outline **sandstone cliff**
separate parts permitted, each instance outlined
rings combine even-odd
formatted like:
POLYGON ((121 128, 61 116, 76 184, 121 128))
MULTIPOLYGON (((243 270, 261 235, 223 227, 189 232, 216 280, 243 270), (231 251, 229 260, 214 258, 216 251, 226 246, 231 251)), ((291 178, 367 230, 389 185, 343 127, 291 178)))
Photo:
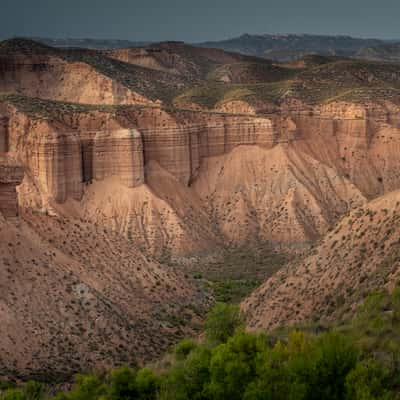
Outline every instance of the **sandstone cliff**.
POLYGON ((14 218, 18 216, 18 203, 16 187, 21 184, 24 174, 24 168, 14 160, 4 154, 0 153, 0 215, 6 218, 14 218))
POLYGON ((101 180, 108 176, 118 176, 122 184, 127 187, 135 187, 144 183, 143 143, 141 134, 136 129, 127 129, 108 132, 97 132, 94 138, 93 145, 93 178, 97 180, 101 180))
MULTIPOLYGON (((253 239, 288 245, 307 243, 321 237, 344 213, 372 198, 397 188, 400 184, 398 152, 400 132, 395 121, 396 106, 388 104, 378 107, 355 105, 339 102, 323 106, 285 110, 265 116, 236 115, 188 111, 168 111, 158 108, 125 108, 112 112, 96 109, 77 112, 72 108, 65 108, 62 116, 49 114, 45 119, 34 119, 14 105, 7 102, 8 144, 29 167, 29 175, 35 182, 42 207, 52 212, 69 199, 80 201, 87 191, 95 207, 87 205, 84 209, 99 210, 105 206, 101 194, 98 198, 90 185, 114 176, 127 189, 146 184, 151 190, 150 195, 168 201, 162 208, 157 201, 141 200, 139 193, 133 205, 114 206, 106 213, 91 212, 92 217, 104 224, 117 227, 121 233, 134 235, 151 253, 161 255, 166 248, 170 254, 197 253, 224 242, 239 245, 253 239), (135 215, 140 215, 142 207, 157 217, 138 225, 135 215), (188 207, 181 207, 179 198, 167 188, 175 185, 175 192, 183 194, 188 207), (172 234, 164 235, 163 225, 167 220, 172 234), (199 225, 210 225, 210 230, 201 232, 195 227, 199 225), (124 208, 131 211, 122 214, 124 208)), ((20 193, 33 183, 26 178, 20 193)), ((28 195, 24 194, 20 200, 26 203, 28 195)))

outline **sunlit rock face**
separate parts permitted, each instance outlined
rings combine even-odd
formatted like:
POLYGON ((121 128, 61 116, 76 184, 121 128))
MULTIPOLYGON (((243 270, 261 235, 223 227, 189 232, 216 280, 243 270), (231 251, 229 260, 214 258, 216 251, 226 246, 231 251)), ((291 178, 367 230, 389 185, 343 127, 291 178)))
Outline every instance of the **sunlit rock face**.
POLYGON ((98 132, 94 138, 93 153, 93 178, 97 180, 101 180, 109 176, 117 176, 122 184, 127 187, 132 188, 140 185, 144 183, 143 149, 141 134, 135 129, 125 129, 108 132, 98 132))
POLYGON ((340 216, 369 199, 400 187, 399 130, 394 120, 396 109, 338 103, 309 108, 306 113, 303 106, 261 116, 235 115, 190 111, 168 111, 158 108, 128 109, 117 115, 101 111, 63 113, 61 121, 34 121, 20 113, 8 109, 6 116, 7 147, 18 156, 29 172, 20 189, 20 200, 23 204, 44 209, 73 200, 83 203, 90 214, 128 235, 134 235, 148 249, 156 253, 167 247, 171 253, 188 253, 206 250, 212 244, 217 244, 215 237, 239 245, 252 238, 287 244, 307 243, 322 236, 340 216), (111 180, 129 190, 145 186, 151 190, 145 194, 120 194, 120 205, 114 204, 105 214, 101 211, 108 204, 103 196, 111 180), (173 234, 163 231, 166 224, 177 227, 173 234), (210 230, 196 229, 209 224, 210 230), (140 219, 145 209, 148 217, 140 219), (103 181, 99 194, 100 186, 92 186, 103 181))

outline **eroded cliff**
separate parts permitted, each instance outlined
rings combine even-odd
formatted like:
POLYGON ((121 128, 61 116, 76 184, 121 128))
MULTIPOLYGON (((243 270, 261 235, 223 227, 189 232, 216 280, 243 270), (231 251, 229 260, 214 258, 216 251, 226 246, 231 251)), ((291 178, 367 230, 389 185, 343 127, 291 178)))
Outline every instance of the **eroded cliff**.
POLYGON ((109 110, 91 109, 78 112, 72 107, 66 106, 62 115, 52 114, 34 119, 11 102, 5 102, 3 113, 7 119, 8 145, 29 168, 30 172, 21 188, 21 201, 28 203, 27 187, 36 187, 36 200, 29 200, 52 212, 68 201, 83 201, 84 209, 95 219, 115 227, 122 233, 136 236, 143 247, 158 255, 166 251, 173 255, 206 251, 212 242, 216 248, 222 243, 240 245, 253 239, 287 245, 304 244, 320 237, 346 212, 370 199, 399 187, 399 161, 397 155, 400 136, 396 121, 397 108, 394 104, 364 106, 340 102, 322 106, 284 109, 264 116, 241 115, 131 107, 109 110), (110 178, 121 185, 127 204, 121 208, 122 200, 110 200, 111 208, 105 205, 101 188, 97 197, 94 183, 110 178), (145 224, 137 219, 143 211, 150 217, 145 224), (148 187, 151 191, 141 199, 141 185, 148 187), (207 224, 209 229, 198 228, 207 224))

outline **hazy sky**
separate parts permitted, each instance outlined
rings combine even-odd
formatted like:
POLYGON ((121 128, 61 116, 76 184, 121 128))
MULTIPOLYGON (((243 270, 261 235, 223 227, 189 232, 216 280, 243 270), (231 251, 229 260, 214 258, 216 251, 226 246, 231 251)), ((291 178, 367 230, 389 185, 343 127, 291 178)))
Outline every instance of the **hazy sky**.
POLYGON ((156 41, 161 40, 174 40, 197 41, 214 40, 236 36, 245 33, 300 33, 345 34, 364 37, 400 38, 400 0, 209 0, 19 0, 0 0, 0 37, 20 36, 74 37, 113 38, 156 41))

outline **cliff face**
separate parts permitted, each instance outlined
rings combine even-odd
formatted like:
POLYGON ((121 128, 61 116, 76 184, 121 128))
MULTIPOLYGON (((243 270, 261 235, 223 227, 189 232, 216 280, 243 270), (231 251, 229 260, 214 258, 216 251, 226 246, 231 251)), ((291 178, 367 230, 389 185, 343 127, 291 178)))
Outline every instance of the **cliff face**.
POLYGON ((16 187, 21 184, 24 176, 24 167, 20 164, 8 154, 9 147, 8 144, 8 126, 9 122, 7 117, 0 117, 0 215, 7 218, 14 218, 18 216, 18 203, 16 187))
POLYGON ((18 216, 18 203, 16 187, 21 184, 24 176, 24 168, 13 160, 12 160, 4 154, 0 154, 0 213, 6 218, 14 218, 18 216))
POLYGON ((206 157, 226 154, 237 146, 247 144, 266 146, 272 146, 274 134, 271 120, 260 118, 216 116, 210 120, 207 116, 169 114, 162 110, 152 109, 133 111, 128 115, 119 118, 111 117, 105 113, 89 116, 63 116, 64 120, 60 122, 45 120, 37 122, 19 114, 15 109, 10 109, 7 116, 10 145, 30 168, 36 177, 44 193, 58 203, 64 203, 68 197, 78 200, 82 197, 82 182, 89 182, 111 176, 118 176, 122 184, 128 187, 135 187, 145 182, 144 175, 144 165, 150 161, 155 161, 180 182, 187 186, 195 177, 202 161, 206 157), (93 123, 92 118, 96 118, 97 122, 93 123))
MULTIPOLYGON (((303 243, 317 239, 343 214, 369 199, 400 187, 398 151, 400 144, 400 131, 395 121, 396 108, 386 106, 356 106, 345 102, 307 109, 291 107, 264 117, 185 111, 168 112, 158 108, 124 109, 117 113, 102 111, 64 112, 60 120, 48 119, 36 122, 9 108, 8 115, 8 146, 15 151, 29 168, 30 176, 36 183, 42 207, 53 210, 69 200, 83 201, 89 214, 106 225, 110 223, 126 235, 134 235, 144 247, 160 255, 166 247, 170 254, 179 254, 206 251, 212 242, 217 246, 225 241, 239 245, 252 238, 284 244, 303 243), (146 185, 152 190, 141 198, 140 190, 131 195, 120 194, 128 202, 123 206, 115 204, 103 216, 99 209, 106 207, 101 187, 88 185, 111 179, 129 190, 146 185), (146 224, 138 218, 145 208, 149 216, 146 224), (211 226, 206 232, 196 228, 198 224, 211 226), (166 223, 174 227, 169 235, 163 227, 166 223), (99 189, 99 196, 95 194, 94 187, 99 189), (168 186, 176 187, 171 193, 168 186), (94 206, 87 204, 89 197, 94 206)), ((23 187, 32 186, 26 178, 23 187)))
POLYGON ((164 120, 162 124, 149 129, 148 119, 138 118, 137 123, 143 135, 144 145, 144 160, 155 160, 182 183, 187 184, 195 178, 201 162, 204 158, 227 154, 238 145, 250 145, 271 146, 274 141, 274 131, 272 121, 266 118, 257 118, 211 115, 198 115, 194 114, 170 116, 163 113, 164 120))
POLYGON ((118 124, 107 127, 96 125, 80 132, 79 125, 43 120, 34 120, 11 107, 6 109, 9 135, 7 141, 10 149, 28 169, 29 173, 25 182, 24 186, 34 185, 43 207, 53 202, 60 204, 64 203, 67 199, 81 200, 84 189, 84 184, 110 176, 116 176, 122 184, 128 187, 134 187, 142 184, 144 179, 142 139, 140 133, 134 129, 124 129, 118 124))
POLYGON ((293 118, 295 124, 296 148, 308 154, 315 159, 332 167, 351 180, 369 199, 399 188, 399 160, 397 156, 400 144, 400 131, 396 116, 398 110, 392 109, 389 104, 385 107, 359 106, 347 103, 338 103, 316 109, 317 116, 313 117, 302 116, 293 118))
POLYGON ((0 154, 3 153, 7 153, 8 151, 8 126, 9 122, 7 117, 3 117, 1 118, 0 119, 0 154))
POLYGON ((141 134, 136 129, 127 129, 110 132, 100 132, 96 133, 93 144, 93 178, 100 181, 106 177, 115 175, 119 177, 121 183, 128 188, 136 187, 144 183, 143 147, 141 134))
POLYGON ((71 135, 56 132, 52 132, 40 137, 36 154, 32 154, 34 163, 36 161, 37 168, 33 172, 38 176, 40 185, 48 194, 50 198, 60 203, 65 201, 69 196, 78 200, 82 197, 82 164, 80 146, 77 138, 71 135))

